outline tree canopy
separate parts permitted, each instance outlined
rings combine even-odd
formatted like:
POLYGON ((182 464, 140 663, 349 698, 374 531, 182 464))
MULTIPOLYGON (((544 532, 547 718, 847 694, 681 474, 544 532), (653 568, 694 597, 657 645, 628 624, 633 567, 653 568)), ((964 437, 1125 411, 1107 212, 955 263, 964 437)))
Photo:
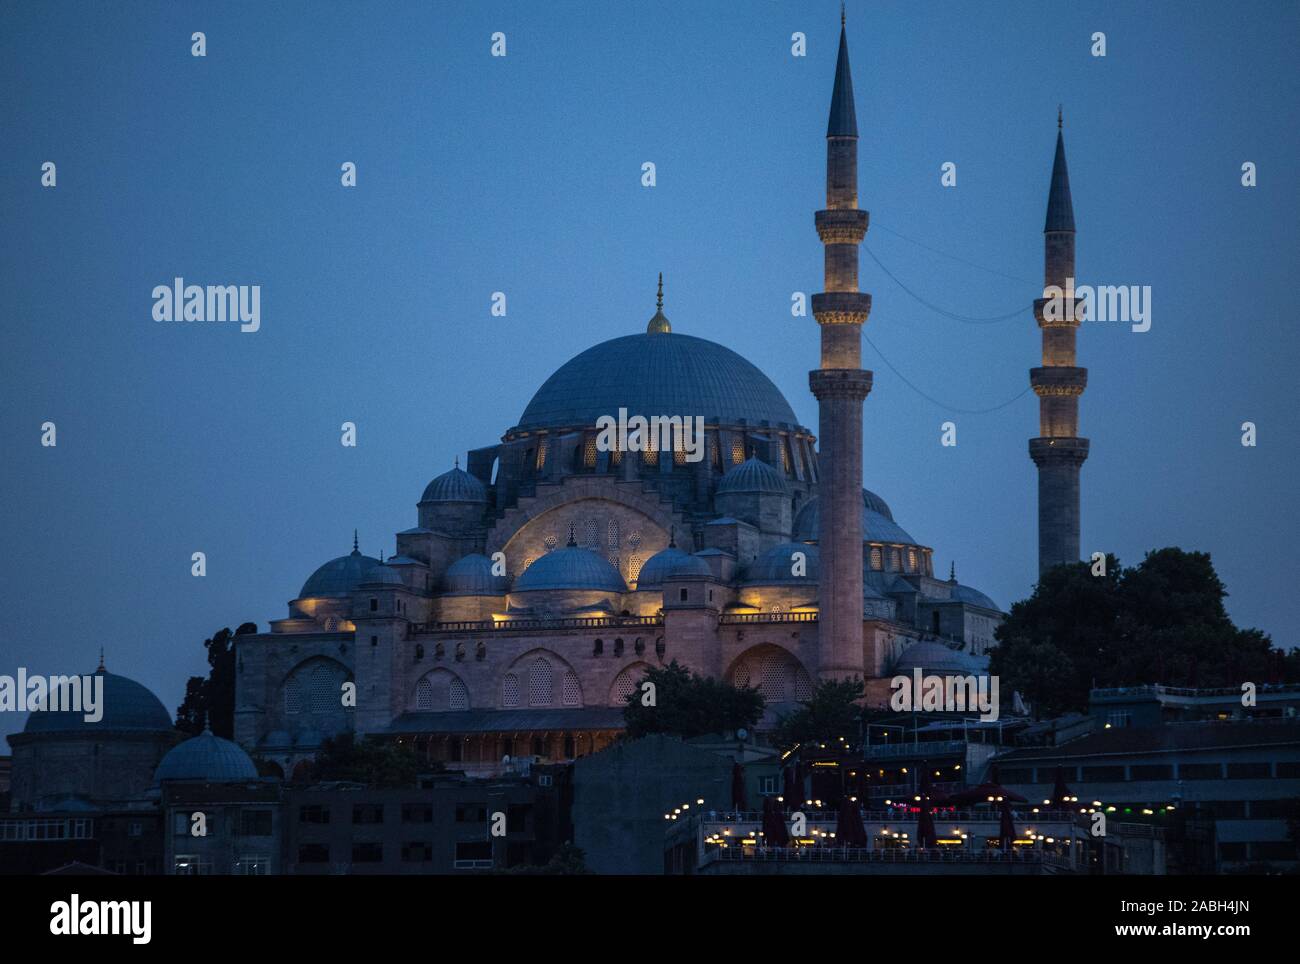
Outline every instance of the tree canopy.
POLYGON ((762 715, 766 703, 757 688, 738 688, 723 681, 693 673, 673 660, 668 666, 649 670, 627 698, 624 714, 627 739, 634 739, 657 733, 677 735, 684 739, 754 726, 762 715), (652 689, 645 689, 646 682, 652 684, 652 689))
POLYGON ((345 781, 362 783, 375 788, 414 787, 418 773, 443 768, 419 759, 409 744, 399 744, 368 738, 357 740, 351 731, 323 740, 312 765, 312 778, 321 781, 345 781))
POLYGON ((1214 569, 1209 554, 1171 547, 1149 552, 1139 565, 1125 569, 1114 555, 1106 556, 1105 575, 1093 575, 1089 562, 1057 566, 1044 572, 1031 597, 1013 604, 1007 619, 996 631, 998 646, 991 651, 991 672, 1031 701, 1039 718, 1086 709, 1090 688, 1150 684, 1195 687, 1240 687, 1242 683, 1294 682, 1300 680, 1300 652, 1285 653, 1273 647, 1269 637, 1257 629, 1238 629, 1229 617, 1223 602, 1228 593, 1214 569))
POLYGON ((204 642, 210 669, 207 677, 192 676, 187 682, 185 699, 177 710, 176 728, 191 735, 199 735, 208 721, 214 735, 227 739, 234 739, 235 675, 235 656, 234 637, 257 633, 257 624, 250 622, 242 623, 233 633, 228 627, 220 630, 204 642))
POLYGON ((863 679, 857 677, 841 680, 825 680, 818 683, 809 700, 800 701, 799 707, 781 720, 774 735, 779 746, 789 747, 802 743, 837 741, 841 736, 848 740, 856 739, 863 710, 858 703, 865 691, 863 679))

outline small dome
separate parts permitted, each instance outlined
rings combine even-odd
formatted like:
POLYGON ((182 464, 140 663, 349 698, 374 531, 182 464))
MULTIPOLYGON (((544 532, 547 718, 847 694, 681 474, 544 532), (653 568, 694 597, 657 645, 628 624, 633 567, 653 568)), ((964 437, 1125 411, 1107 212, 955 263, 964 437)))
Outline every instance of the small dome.
POLYGON ((161 701, 146 687, 128 678, 105 672, 102 668, 93 675, 103 679, 102 718, 96 722, 85 721, 85 711, 69 710, 30 712, 23 733, 64 733, 82 731, 96 734, 110 731, 169 732, 173 729, 172 719, 161 701))
POLYGON ((641 566, 637 581, 637 589, 642 590, 659 588, 667 578, 683 575, 694 575, 711 576, 712 572, 707 562, 683 551, 673 545, 652 556, 641 566))
POLYGON ((737 493, 761 493, 788 494, 789 487, 785 480, 774 467, 752 455, 750 458, 726 472, 720 480, 716 491, 718 495, 737 493))
POLYGON ((404 587, 405 583, 398 572, 384 563, 380 563, 369 570, 359 585, 370 586, 393 586, 404 587))
POLYGON ((348 555, 336 558, 320 566, 304 584, 298 598, 330 597, 348 596, 368 577, 370 570, 381 564, 379 560, 362 554, 358 550, 354 535, 354 550, 348 555))
POLYGON ((216 736, 206 729, 202 734, 187 740, 172 748, 159 763, 154 776, 154 783, 158 784, 165 780, 191 780, 211 782, 227 782, 258 779, 256 767, 247 753, 234 742, 216 736))
POLYGON ((979 668, 968 655, 952 649, 942 643, 931 641, 920 641, 910 646, 900 655, 893 668, 895 674, 910 674, 914 668, 920 668, 924 675, 971 675, 979 672, 979 668))
POLYGON ((445 594, 464 595, 499 595, 507 592, 508 580, 503 576, 493 576, 492 571, 492 562, 487 556, 475 553, 464 556, 449 567, 444 578, 444 590, 445 594))
MULTIPOLYGON (((895 523, 888 506, 877 495, 863 489, 863 534, 866 541, 919 545, 912 536, 895 523)), ((794 537, 798 540, 814 541, 818 538, 819 524, 820 496, 816 496, 806 502, 797 512, 794 523, 794 537)))
POLYGON ((486 486, 480 480, 457 466, 433 479, 425 489, 420 502, 460 502, 483 503, 488 502, 486 486))
POLYGON ((747 569, 743 581, 747 585, 791 584, 796 585, 817 584, 819 568, 819 551, 817 547, 803 543, 786 543, 774 547, 761 554, 747 569), (798 576, 793 574, 797 561, 795 552, 804 553, 804 575, 798 576))
POLYGON ((596 590, 622 593, 628 590, 619 573, 605 558, 588 550, 571 545, 542 555, 515 579, 513 591, 520 592, 543 590, 596 590))
POLYGON ((965 603, 1001 613, 1000 607, 983 593, 971 587, 958 584, 952 587, 952 597, 965 603))

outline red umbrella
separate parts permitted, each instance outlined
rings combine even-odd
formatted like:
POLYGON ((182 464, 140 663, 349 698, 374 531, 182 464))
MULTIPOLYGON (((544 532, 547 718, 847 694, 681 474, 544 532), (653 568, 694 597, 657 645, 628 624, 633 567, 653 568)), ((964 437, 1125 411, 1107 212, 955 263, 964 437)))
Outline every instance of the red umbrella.
POLYGON ((764 835, 764 842, 767 846, 784 847, 788 846, 790 840, 783 816, 775 800, 768 796, 764 801, 762 823, 762 831, 764 835))
POLYGON ((846 796, 842 799, 837 821, 836 839, 843 846, 863 847, 868 843, 860 809, 857 803, 846 796))
POLYGON ((741 763, 737 762, 733 764, 732 779, 732 807, 738 812, 748 809, 745 784, 744 769, 741 763))
POLYGON ((1001 803, 1001 816, 999 833, 1002 851, 1010 851, 1016 836, 1016 831, 1009 801, 1004 797, 1001 803))

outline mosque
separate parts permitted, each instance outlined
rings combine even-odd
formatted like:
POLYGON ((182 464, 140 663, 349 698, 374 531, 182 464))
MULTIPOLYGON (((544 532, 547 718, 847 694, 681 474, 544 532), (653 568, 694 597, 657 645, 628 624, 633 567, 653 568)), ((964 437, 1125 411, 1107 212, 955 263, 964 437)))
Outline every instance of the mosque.
MULTIPOLYGON (((814 220, 825 251, 825 291, 811 300, 821 339, 821 365, 809 378, 820 408, 820 445, 769 377, 728 347, 673 329, 661 297, 644 331, 621 335, 580 352, 548 377, 498 443, 479 448, 429 483, 418 500, 416 525, 396 534, 396 553, 384 560, 352 551, 317 568, 268 633, 238 637, 236 742, 291 773, 329 735, 347 730, 413 742, 421 753, 471 772, 493 773, 508 758, 572 759, 608 745, 621 729, 621 708, 645 671, 674 660, 698 672, 760 689, 773 713, 809 695, 818 679, 864 676, 870 697, 895 673, 978 673, 1003 613, 986 594, 934 571, 933 548, 911 535, 881 496, 862 487, 862 413, 872 376, 860 366, 861 331, 871 298, 858 290, 858 249, 869 224, 857 196, 857 130, 846 35, 842 28, 827 133, 827 207, 814 220), (597 423, 621 410, 644 416, 703 416, 705 457, 691 462, 683 450, 609 452, 598 443, 597 423), (345 706, 339 692, 355 682, 356 706, 345 706)), ((1040 526, 1045 554, 1077 559, 1078 469, 1087 441, 1073 438, 1084 370, 1073 367, 1074 327, 1045 326, 1043 367, 1030 375, 1043 404, 1042 436, 1030 444, 1040 475, 1040 526)), ((1073 267, 1073 223, 1060 135, 1048 214, 1048 280, 1073 267)))
MULTIPOLYGON (((863 487, 862 416, 873 375, 860 366, 861 334, 872 300, 858 289, 859 246, 869 226, 857 193, 857 130, 846 34, 841 30, 827 135, 827 205, 814 218, 825 253, 825 291, 811 298, 822 352, 808 383, 819 404, 819 439, 797 420, 783 393, 757 367, 722 345, 674 329, 659 305, 643 331, 622 335, 580 352, 546 379, 499 442, 475 450, 428 484, 418 500, 415 525, 396 534, 396 552, 385 560, 361 553, 355 535, 351 551, 316 568, 267 633, 236 636, 235 745, 214 743, 210 735, 179 746, 169 715, 153 694, 122 676, 106 675, 106 720, 92 727, 69 715, 33 713, 23 734, 14 734, 14 809, 50 806, 63 797, 118 802, 139 798, 159 773, 251 772, 246 753, 289 778, 302 774, 325 738, 348 731, 411 743, 426 757, 478 776, 498 774, 520 758, 560 763, 601 750, 619 736, 625 699, 648 669, 675 661, 701 674, 759 688, 769 708, 760 728, 812 693, 816 681, 862 676, 872 705, 885 704, 894 674, 979 674, 1004 613, 982 592, 934 571, 934 551, 898 522, 885 499, 863 487), (624 410, 634 415, 703 418, 702 459, 682 449, 623 451, 598 444, 598 421, 624 410)), ((1029 373, 1041 405, 1040 436, 1029 441, 1038 470, 1040 567, 1079 559, 1079 473, 1089 442, 1077 437, 1078 404, 1087 370, 1075 367, 1075 322, 1045 319, 1041 300, 1034 308, 1043 339, 1043 366, 1029 373)), ((1062 286, 1074 275, 1074 226, 1062 136, 1058 132, 1045 231, 1045 284, 1062 286)))

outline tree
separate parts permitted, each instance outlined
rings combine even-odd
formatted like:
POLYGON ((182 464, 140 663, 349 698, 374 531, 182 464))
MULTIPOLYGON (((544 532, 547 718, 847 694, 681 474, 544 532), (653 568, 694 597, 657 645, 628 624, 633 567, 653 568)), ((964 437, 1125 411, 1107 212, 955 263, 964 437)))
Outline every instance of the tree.
POLYGON ((865 686, 861 678, 855 677, 851 679, 822 681, 818 683, 810 699, 799 703, 800 707, 781 719, 775 734, 778 745, 788 747, 803 743, 835 741, 840 737, 856 737, 862 712, 858 701, 864 696, 865 686))
POLYGON ((1125 569, 1114 556, 1107 556, 1105 576, 1094 576, 1088 562, 1057 566, 1044 572, 1030 598, 1014 604, 1008 617, 995 633, 999 644, 991 653, 991 670, 1032 701, 1039 716, 1086 710, 1090 688, 1150 684, 1198 687, 1240 687, 1242 683, 1292 682, 1300 680, 1300 655, 1275 649, 1268 636, 1256 629, 1238 629, 1223 606, 1227 592, 1214 569, 1209 554, 1171 547, 1150 552, 1138 566, 1125 569))
POLYGON ((751 727, 761 718, 765 703, 757 688, 736 687, 719 680, 693 673, 673 660, 668 666, 648 671, 638 686, 628 695, 624 715, 627 739, 634 739, 657 733, 677 735, 683 739, 751 727), (646 690, 645 683, 652 684, 652 689, 646 690))
POLYGON ((351 731, 323 740, 311 768, 314 779, 321 781, 341 781, 361 783, 373 788, 401 788, 414 786, 419 773, 428 771, 435 768, 417 757, 410 744, 386 742, 371 738, 357 740, 351 731))
POLYGON ((191 735, 200 734, 207 721, 215 735, 228 739, 234 739, 235 675, 235 656, 234 637, 257 633, 257 623, 247 622, 238 627, 232 634, 229 628, 223 628, 204 642, 210 669, 208 677, 191 677, 187 682, 185 699, 177 711, 176 728, 191 735))
POLYGON ((571 842, 566 842, 557 849, 546 864, 538 865, 521 864, 500 872, 509 875, 588 875, 592 873, 585 865, 585 853, 571 842))

